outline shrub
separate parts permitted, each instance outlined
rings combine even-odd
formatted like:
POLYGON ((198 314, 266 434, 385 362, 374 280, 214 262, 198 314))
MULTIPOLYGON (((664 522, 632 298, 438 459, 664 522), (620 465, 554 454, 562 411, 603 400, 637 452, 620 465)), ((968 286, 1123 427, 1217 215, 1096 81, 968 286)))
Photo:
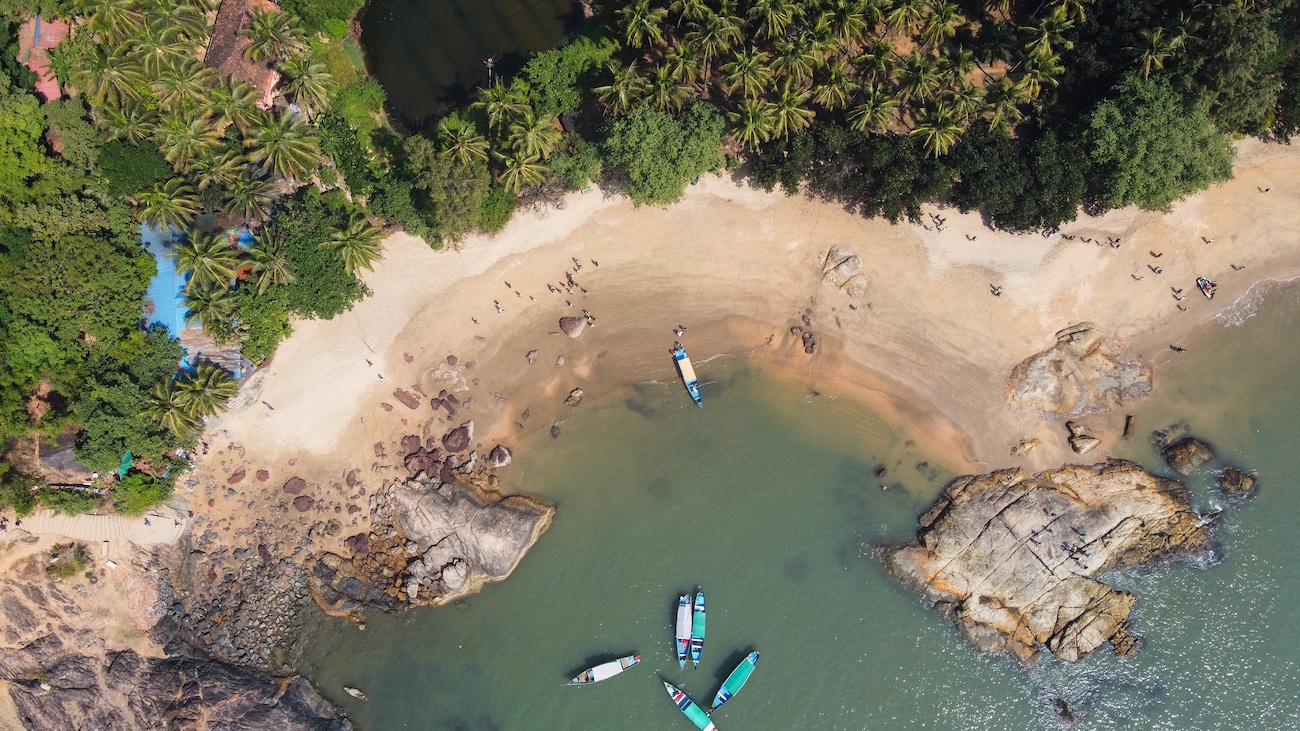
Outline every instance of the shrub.
POLYGON ((59 579, 67 579, 85 571, 89 561, 83 547, 79 544, 55 545, 50 551, 51 561, 46 568, 47 572, 59 579))
POLYGON ((606 39, 595 40, 589 37, 580 37, 565 46, 534 54, 523 67, 521 74, 529 87, 532 104, 539 118, 550 118, 578 107, 581 103, 584 89, 589 85, 584 83, 592 70, 598 68, 610 59, 616 47, 614 43, 606 39))
POLYGON ((341 89, 335 96, 333 103, 333 110, 339 116, 364 139, 368 139, 369 133, 379 128, 379 122, 376 116, 383 108, 386 98, 384 90, 376 79, 367 78, 360 82, 341 89))
POLYGON ((283 7, 302 18, 304 28, 310 33, 327 32, 331 21, 340 22, 345 25, 364 6, 364 0, 285 0, 283 7))
POLYGON ((35 509, 37 502, 33 489, 40 481, 30 478, 26 478, 11 472, 10 467, 7 463, 0 462, 0 508, 11 506, 19 517, 23 517, 29 514, 35 509))
POLYGON ((336 168, 342 175, 350 191, 358 195, 368 194, 374 185, 374 176, 370 168, 370 160, 367 152, 360 143, 356 134, 341 117, 331 114, 321 118, 317 124, 321 137, 321 150, 332 158, 336 168))
POLYGON ((169 480, 157 480, 143 472, 132 472, 113 486, 112 495, 114 502, 114 508, 117 513, 127 515, 138 515, 148 508, 165 501, 172 495, 173 483, 169 480))
POLYGON ((501 186, 493 185, 484 199, 478 222, 480 228, 489 233, 495 233, 501 230, 509 221, 513 214, 516 203, 516 197, 501 186))
POLYGON ((238 313, 241 328, 245 328, 241 345, 242 353, 256 363, 261 363, 272 354, 280 342, 292 333, 289 316, 286 292, 282 287, 272 287, 259 296, 253 288, 245 286, 237 289, 238 313))
POLYGON ((89 513, 99 506, 100 498, 90 492, 72 489, 64 489, 46 488, 38 491, 37 498, 41 504, 54 510, 59 513, 74 515, 89 513))
POLYGON ((564 149, 552 155, 547 162, 553 174, 560 178, 566 191, 574 191, 584 189, 590 182, 599 182, 601 175, 601 161, 598 148, 588 143, 577 135, 571 135, 564 149))
POLYGON ((695 104, 679 117, 660 112, 644 103, 632 109, 626 117, 616 120, 610 125, 605 145, 607 163, 622 172, 628 179, 627 192, 636 204, 668 205, 681 199, 687 185, 693 178, 722 166, 724 162, 720 149, 726 124, 721 112, 716 106, 706 103, 695 104))
POLYGON ((114 196, 128 196, 150 188, 156 183, 170 179, 176 173, 154 146, 144 142, 132 144, 114 140, 106 144, 99 152, 96 174, 108 182, 108 192, 114 196))

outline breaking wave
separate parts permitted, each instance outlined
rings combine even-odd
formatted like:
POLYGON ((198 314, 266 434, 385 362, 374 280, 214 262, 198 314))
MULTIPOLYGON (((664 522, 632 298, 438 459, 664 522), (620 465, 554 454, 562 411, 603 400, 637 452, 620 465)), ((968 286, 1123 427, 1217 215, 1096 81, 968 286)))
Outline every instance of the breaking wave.
POLYGON ((1261 307, 1270 295, 1296 282, 1300 277, 1296 277, 1287 280, 1267 279, 1255 283, 1245 293, 1230 304, 1215 317, 1216 321, 1225 328, 1242 326, 1249 319, 1259 313, 1261 307))

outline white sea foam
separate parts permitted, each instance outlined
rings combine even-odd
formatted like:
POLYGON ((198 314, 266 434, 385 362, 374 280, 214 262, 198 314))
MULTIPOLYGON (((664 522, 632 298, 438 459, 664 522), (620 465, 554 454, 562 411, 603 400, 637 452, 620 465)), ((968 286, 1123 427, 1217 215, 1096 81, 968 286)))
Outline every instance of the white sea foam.
POLYGON ((1267 279, 1257 282, 1250 287, 1245 294, 1239 297, 1217 315, 1215 320, 1224 327, 1240 327, 1247 320, 1256 315, 1265 301, 1273 293, 1297 281, 1300 277, 1296 277, 1287 280, 1267 279))

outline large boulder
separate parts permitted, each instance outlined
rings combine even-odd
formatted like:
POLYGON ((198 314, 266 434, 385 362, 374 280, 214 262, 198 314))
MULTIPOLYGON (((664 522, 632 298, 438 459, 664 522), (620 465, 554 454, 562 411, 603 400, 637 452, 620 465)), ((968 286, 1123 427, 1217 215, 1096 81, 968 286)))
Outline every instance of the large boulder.
POLYGON ((1186 476, 1191 476, 1204 464, 1214 459, 1214 452, 1208 444, 1190 436, 1187 436, 1163 448, 1163 455, 1169 466, 1180 474, 1186 476))
POLYGON ((844 291, 852 298, 856 299, 860 298, 865 294, 867 286, 865 277, 862 273, 863 265, 861 258, 852 251, 844 247, 836 245, 829 250, 822 263, 822 278, 825 283, 844 291))
POLYGON ((1257 481, 1255 477, 1234 467, 1227 467, 1220 474, 1217 482, 1219 490, 1224 497, 1244 499, 1252 497, 1257 489, 1257 481))
POLYGON ((1173 556, 1212 550, 1202 517, 1190 508, 1188 490, 1178 482, 1156 476, 1131 463, 1113 460, 1094 466, 1069 466, 1027 477, 1019 468, 956 479, 922 516, 916 541, 887 550, 885 561, 891 572, 955 622, 964 637, 983 652, 1008 652, 1026 665, 1035 662, 1042 647, 1066 661, 1077 661, 1109 642, 1118 655, 1136 651, 1141 642, 1128 631, 1133 595, 1114 589, 1093 577, 1105 571, 1149 563, 1173 556))
POLYGON ((512 454, 510 450, 503 445, 495 445, 489 453, 488 458, 488 463, 491 467, 498 468, 508 466, 512 460, 512 454))
POLYGON ((1106 411, 1117 405, 1144 398, 1150 394, 1153 373, 1150 366, 1139 361, 1122 360, 1123 344, 1107 338, 1091 323, 1082 323, 1058 332, 1054 346, 1024 360, 1013 369, 1006 384, 1006 397, 1010 403, 1022 409, 1037 411, 1049 418, 1070 417, 1106 411))
POLYGON ((588 324, 586 318, 574 317, 562 317, 559 321, 559 325, 562 332, 570 338, 578 338, 582 333, 588 324))
POLYGON ((450 453, 456 453, 461 452, 469 448, 473 440, 474 422, 471 420, 450 431, 443 437, 442 442, 445 449, 450 453))

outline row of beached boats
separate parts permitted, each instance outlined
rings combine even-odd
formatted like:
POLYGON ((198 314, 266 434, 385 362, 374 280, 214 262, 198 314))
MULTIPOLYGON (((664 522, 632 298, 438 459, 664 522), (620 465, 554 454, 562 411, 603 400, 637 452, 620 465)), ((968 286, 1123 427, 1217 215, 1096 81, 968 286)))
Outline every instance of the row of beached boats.
MULTIPOLYGON (((738 693, 752 675, 759 657, 758 651, 750 651, 731 672, 715 695, 708 711, 704 710, 685 693, 667 681, 662 681, 673 703, 702 731, 717 731, 709 716, 738 693)), ((704 592, 696 592, 693 600, 689 593, 682 594, 678 599, 674 642, 679 668, 684 668, 688 655, 694 667, 698 668, 704 645, 706 630, 706 602, 704 592)), ((590 685, 613 677, 639 664, 642 658, 642 654, 634 654, 594 666, 581 672, 569 682, 570 686, 590 685)))

